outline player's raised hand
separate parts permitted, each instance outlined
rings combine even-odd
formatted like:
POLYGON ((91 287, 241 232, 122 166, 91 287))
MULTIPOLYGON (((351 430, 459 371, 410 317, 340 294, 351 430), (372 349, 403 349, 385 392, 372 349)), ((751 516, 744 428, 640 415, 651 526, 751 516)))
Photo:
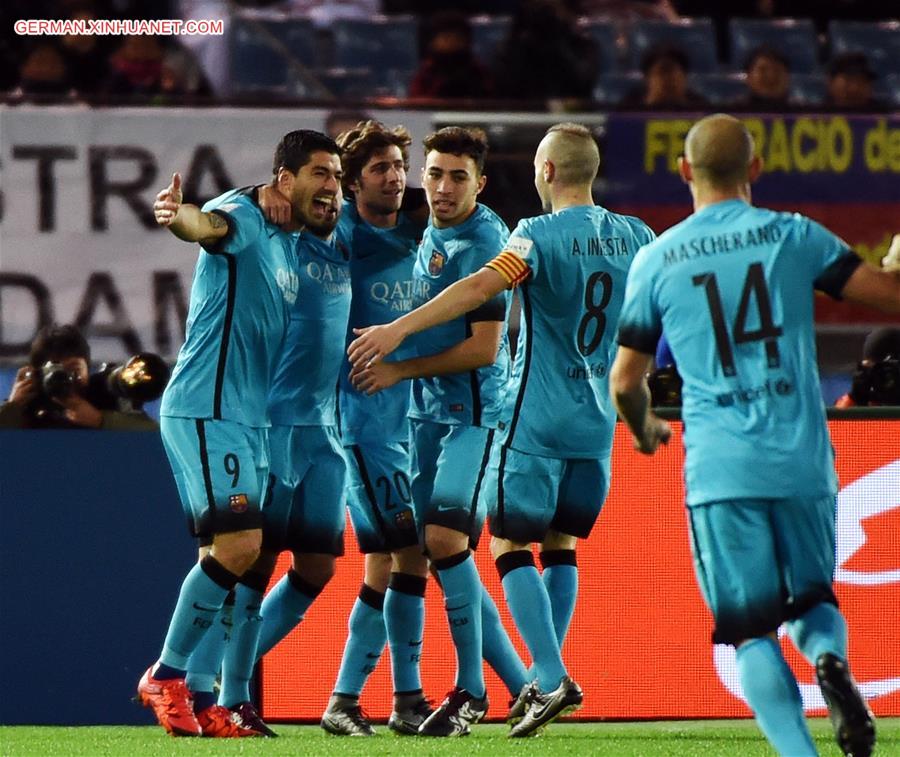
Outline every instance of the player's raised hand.
POLYGON ((182 203, 183 198, 181 186, 182 182, 180 174, 176 171, 173 175, 170 185, 160 192, 159 192, 153 205, 154 215, 157 223, 162 226, 169 226, 174 220, 182 203))
POLYGON ((292 208, 290 200, 276 187, 272 185, 260 186, 258 192, 258 203, 266 218, 269 222, 280 226, 289 223, 292 218, 292 208))
POLYGON ((643 432, 640 437, 635 436, 633 440, 635 449, 643 454, 650 455, 654 454, 660 444, 667 444, 671 436, 671 427, 666 421, 651 413, 648 416, 643 432))
POLYGON ((382 359, 394 351, 404 339, 395 323, 367 327, 353 330, 357 336, 348 347, 348 356, 355 371, 378 364, 382 359))
POLYGON ((883 269, 893 273, 900 272, 900 234, 894 234, 888 253, 882 258, 881 263, 883 269))

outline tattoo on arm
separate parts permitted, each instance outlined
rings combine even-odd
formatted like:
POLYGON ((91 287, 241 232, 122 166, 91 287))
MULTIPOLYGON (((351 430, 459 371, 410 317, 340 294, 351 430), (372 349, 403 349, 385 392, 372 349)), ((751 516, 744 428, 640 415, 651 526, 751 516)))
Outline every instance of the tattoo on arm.
POLYGON ((211 228, 215 229, 219 229, 224 227, 227 228, 227 222, 221 216, 216 213, 208 213, 207 218, 211 228))

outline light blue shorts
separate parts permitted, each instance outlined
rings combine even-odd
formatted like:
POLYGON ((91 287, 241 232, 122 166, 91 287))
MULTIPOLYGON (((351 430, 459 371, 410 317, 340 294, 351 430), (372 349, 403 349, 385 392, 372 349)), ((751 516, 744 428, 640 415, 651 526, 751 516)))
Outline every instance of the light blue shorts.
POLYGON ((518 543, 541 543, 550 529, 579 538, 588 538, 609 491, 610 459, 561 459, 526 453, 494 443, 481 495, 485 501, 492 535, 518 543))
POLYGON ((191 533, 200 540, 201 545, 210 545, 215 534, 255 529, 262 526, 261 502, 269 466, 268 429, 251 427, 231 421, 161 416, 160 421, 161 436, 191 533))
POLYGON ((409 475, 410 459, 408 443, 386 442, 381 444, 355 444, 344 448, 348 463, 348 509, 360 549, 364 553, 391 552, 419 543, 409 475))
POLYGON ((695 570, 700 589, 715 618, 714 642, 733 644, 773 632, 785 621, 798 617, 821 602, 837 603, 831 587, 835 565, 835 499, 832 495, 804 498, 730 500, 693 506, 688 509, 691 541, 695 570))
POLYGON ((271 462, 269 489, 264 508, 263 545, 268 552, 285 551, 342 555, 345 520, 344 506, 347 468, 337 429, 332 426, 276 426, 270 430, 271 462))

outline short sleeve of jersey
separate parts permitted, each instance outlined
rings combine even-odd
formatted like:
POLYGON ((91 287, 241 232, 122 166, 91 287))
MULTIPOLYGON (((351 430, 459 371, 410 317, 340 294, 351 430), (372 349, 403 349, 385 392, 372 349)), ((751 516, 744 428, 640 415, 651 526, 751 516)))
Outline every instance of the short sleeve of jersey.
POLYGON ((654 355, 662 332, 662 323, 658 305, 655 301, 653 286, 656 267, 651 250, 644 247, 638 253, 632 266, 629 271, 626 285, 623 306, 620 314, 617 341, 621 345, 649 355, 654 355))
POLYGON ((537 271, 538 264, 536 247, 527 222, 521 221, 507 241, 501 253, 485 265, 499 273, 507 283, 508 288, 513 288, 524 282, 531 275, 537 271))
POLYGON ((220 203, 217 199, 212 200, 203 206, 203 211, 215 213, 223 218, 228 225, 228 233, 213 244, 203 246, 207 251, 216 254, 222 253, 237 254, 248 247, 259 238, 264 226, 264 221, 261 211, 249 197, 243 196, 233 196, 220 203))
POLYGON ((815 221, 804 218, 805 223, 802 230, 800 242, 804 250, 810 255, 815 288, 836 299, 841 299, 841 292, 847 281, 862 261, 845 241, 815 221))
MULTIPOLYGON (((497 254, 503 250, 509 236, 508 228, 497 218, 482 224, 482 229, 473 242, 472 255, 467 256, 465 264, 460 267, 460 278, 478 271, 496 258, 497 254)), ((467 317, 468 322, 491 321, 503 321, 506 317, 507 300, 504 294, 500 293, 469 313, 467 317)))

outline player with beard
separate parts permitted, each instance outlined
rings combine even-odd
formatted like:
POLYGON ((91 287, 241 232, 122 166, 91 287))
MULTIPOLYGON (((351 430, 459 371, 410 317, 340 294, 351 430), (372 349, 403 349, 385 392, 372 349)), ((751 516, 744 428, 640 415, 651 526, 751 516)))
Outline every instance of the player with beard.
MULTIPOLYGON (((359 696, 387 641, 390 645, 395 704, 387 726, 398 734, 414 734, 431 710, 423 695, 419 670, 423 627, 426 563, 419 544, 409 485, 409 381, 405 380, 371 397, 355 389, 350 381, 348 364, 340 382, 340 426, 349 469, 348 508, 360 548, 366 554, 364 582, 349 619, 349 631, 334 691, 321 723, 324 729, 335 735, 367 736, 376 733, 359 706, 359 696)), ((425 229, 427 206, 421 189, 406 190, 409 135, 404 127, 389 128, 369 120, 340 135, 346 199, 338 228, 350 244, 352 297, 350 329, 375 322, 388 322, 412 309, 413 269, 416 249, 425 229)), ((512 645, 489 593, 482 600, 484 657, 516 697, 527 680, 526 671, 512 645)), ((260 202, 271 219, 287 219, 290 205, 267 188, 260 188, 260 202)))
POLYGON ((250 683, 255 662, 294 628, 334 574, 336 557, 343 555, 344 505, 346 466, 337 425, 335 388, 344 358, 342 349, 351 300, 348 243, 339 230, 342 169, 338 155, 329 155, 330 162, 315 169, 329 181, 315 196, 316 205, 323 211, 319 217, 305 219, 297 244, 297 296, 292 311, 282 354, 269 393, 268 410, 272 423, 270 434, 270 469, 263 522, 261 555, 236 587, 231 630, 224 657, 219 702, 239 715, 243 723, 270 736, 277 735, 263 723, 250 699, 250 683), (291 551, 293 565, 262 600, 280 552, 291 551))
MULTIPOLYGON (((415 345, 415 357, 374 365, 351 344, 349 350, 356 389, 372 394, 390 388, 398 382, 413 378, 409 417, 411 421, 411 492, 427 552, 444 591, 447 615, 457 655, 457 683, 440 706, 420 726, 418 735, 459 736, 469 733, 470 725, 484 718, 488 705, 481 662, 489 653, 483 632, 493 604, 482 584, 470 550, 476 547, 484 519, 478 496, 509 370, 506 331, 507 297, 502 294, 471 313, 430 331, 415 345)), ((509 232, 499 217, 476 200, 486 181, 483 172, 487 143, 483 131, 449 126, 426 138, 423 181, 432 219, 419 246, 414 272, 413 305, 429 300, 458 279, 479 268, 501 250, 509 232)), ((521 664, 514 652, 505 661, 521 664)), ((524 689, 524 668, 520 673, 524 689)))
MULTIPOLYGON (((191 292, 186 338, 161 404, 161 434, 192 534, 200 541, 200 559, 184 580, 158 662, 147 670, 138 685, 138 699, 153 710, 160 724, 172 735, 225 737, 258 736, 260 732, 240 725, 230 711, 216 703, 211 684, 221 662, 220 618, 226 597, 247 584, 240 583, 259 556, 263 522, 261 506, 269 465, 267 402, 297 296, 297 240, 303 225, 322 225, 336 215, 335 200, 339 192, 339 161, 336 143, 318 132, 303 130, 286 133, 276 148, 273 169, 277 186, 291 200, 292 214, 285 230, 268 223, 254 202, 235 189, 207 203, 203 209, 183 203, 179 174, 157 197, 154 207, 156 221, 181 239, 202 245, 191 292)), ((255 573, 249 573, 247 581, 256 586, 255 573)))

